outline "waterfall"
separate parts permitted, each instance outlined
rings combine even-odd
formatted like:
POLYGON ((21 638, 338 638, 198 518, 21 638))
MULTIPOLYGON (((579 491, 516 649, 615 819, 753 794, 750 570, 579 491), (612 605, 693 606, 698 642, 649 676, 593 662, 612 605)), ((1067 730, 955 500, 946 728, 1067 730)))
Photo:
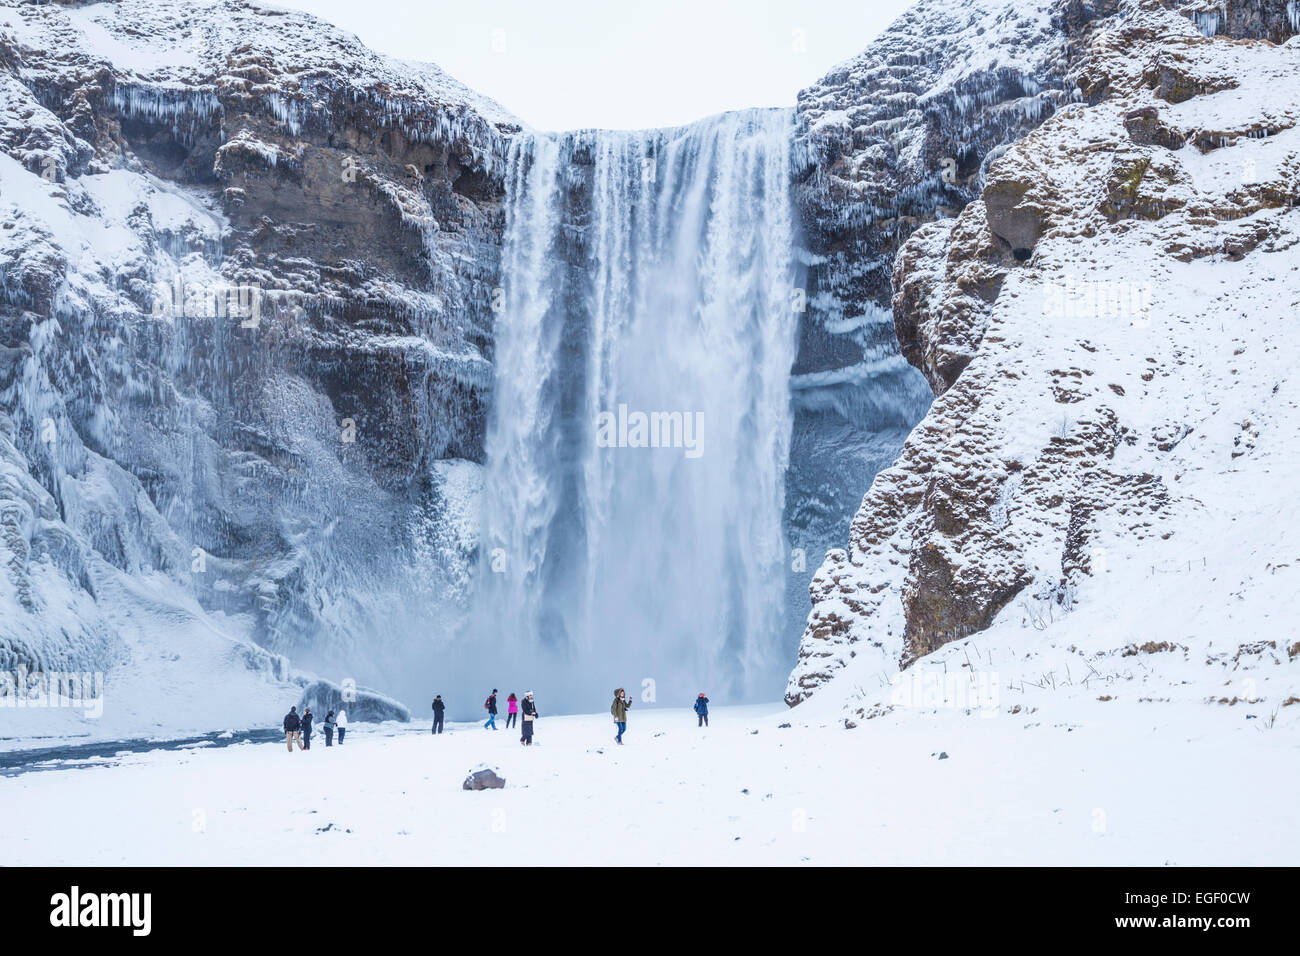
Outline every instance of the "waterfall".
POLYGON ((479 597, 466 652, 508 680, 547 687, 552 706, 575 711, 601 703, 617 685, 639 698, 684 705, 701 689, 728 700, 777 697, 789 663, 779 643, 784 601, 786 550, 782 532, 783 495, 791 432, 790 377, 796 346, 794 234, 789 156, 793 111, 748 109, 676 129, 639 132, 587 131, 519 138, 508 160, 503 306, 497 322, 494 406, 488 429, 479 597))

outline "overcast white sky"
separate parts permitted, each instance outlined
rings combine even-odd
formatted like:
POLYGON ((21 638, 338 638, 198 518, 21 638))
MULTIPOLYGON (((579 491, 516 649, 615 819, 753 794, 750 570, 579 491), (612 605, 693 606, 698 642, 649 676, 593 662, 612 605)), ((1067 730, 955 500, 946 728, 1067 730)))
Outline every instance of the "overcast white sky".
POLYGON ((497 0, 277 0, 278 4, 310 11, 359 36, 372 49, 405 59, 430 61, 539 129, 636 128, 676 125, 718 112, 744 107, 793 105, 797 91, 867 46, 913 0, 497 0))

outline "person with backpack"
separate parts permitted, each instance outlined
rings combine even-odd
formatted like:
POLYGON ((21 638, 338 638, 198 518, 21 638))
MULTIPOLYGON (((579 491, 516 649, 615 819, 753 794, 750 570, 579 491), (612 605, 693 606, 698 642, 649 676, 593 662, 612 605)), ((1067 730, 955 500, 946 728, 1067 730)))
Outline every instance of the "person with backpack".
POLYGON ((631 704, 623 688, 619 688, 615 691, 611 710, 616 726, 617 731, 615 739, 616 744, 622 745, 622 737, 626 730, 627 722, 627 712, 631 704))
POLYGON ((522 734, 520 744, 531 746, 533 741, 534 722, 539 717, 534 701, 532 692, 526 693, 521 705, 522 715, 521 720, 522 734))
POLYGON ((518 720, 519 703, 515 694, 512 691, 507 698, 507 721, 505 726, 509 728, 513 725, 517 726, 518 720))
POLYGON ((301 718, 302 740, 303 750, 310 749, 310 739, 312 731, 312 723, 314 719, 309 706, 305 707, 301 718))
POLYGON ((299 749, 303 749, 302 742, 300 737, 301 721, 295 706, 291 706, 289 713, 284 718, 283 723, 288 751, 292 754, 295 741, 299 744, 299 749))
POLYGON ((328 711, 323 722, 323 727, 326 738, 326 747, 332 747, 333 743, 333 738, 336 725, 335 715, 333 711, 328 711))
POLYGON ((337 716, 338 736, 339 745, 343 746, 344 737, 347 726, 347 715, 345 709, 340 709, 337 716))
POLYGON ((483 728, 497 730, 495 722, 497 711, 496 696, 498 690, 494 688, 486 700, 484 705, 488 712, 488 718, 483 728))
POLYGON ((698 696, 694 704, 694 709, 698 716, 697 727, 701 727, 708 726, 708 706, 709 700, 702 691, 698 696))
POLYGON ((443 732, 445 704, 440 695, 436 695, 432 703, 432 707, 434 715, 432 734, 439 734, 443 732))

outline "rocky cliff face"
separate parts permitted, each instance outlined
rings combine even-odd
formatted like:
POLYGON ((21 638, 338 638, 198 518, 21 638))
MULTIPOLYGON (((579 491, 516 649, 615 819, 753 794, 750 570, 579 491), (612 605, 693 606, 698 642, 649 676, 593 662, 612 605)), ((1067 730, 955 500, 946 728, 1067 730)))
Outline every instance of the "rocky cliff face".
MULTIPOLYGON (((927 0, 909 10, 859 56, 839 66, 798 96, 795 195, 808 256, 805 282, 807 301, 793 383, 796 414, 787 500, 792 504, 786 532, 793 546, 817 556, 842 542, 862 489, 898 456, 904 438, 926 412, 932 392, 916 369, 917 337, 891 315, 891 270, 900 246, 923 223, 951 218, 981 193, 987 162, 1075 95, 1063 71, 1071 47, 1070 26, 1093 14, 1086 7, 1057 9, 1049 3, 955 2, 927 0)), ((796 630, 803 628, 808 575, 794 575, 787 603, 796 630)))
POLYGON ((491 325, 501 232, 502 158, 517 121, 430 66, 393 63, 312 17, 235 1, 198 5, 123 2, 7 5, 0 9, 0 399, 2 585, 23 611, 0 622, 0 669, 95 670, 150 654, 103 593, 124 575, 155 580, 163 617, 224 613, 223 628, 285 653, 315 646, 326 663, 331 635, 364 618, 398 643, 417 622, 403 619, 404 594, 455 606, 474 541, 456 512, 474 492, 490 383, 491 325))
MULTIPOLYGON (((1083 15, 1079 4, 1058 4, 1046 20, 1062 31, 1040 42, 1067 54, 1059 69, 1076 90, 1040 126, 981 161, 978 197, 955 216, 920 226, 893 259, 893 315, 906 356, 925 373, 938 397, 893 467, 877 476, 853 523, 848 550, 832 550, 812 583, 813 608, 786 699, 798 704, 834 678, 855 719, 874 714, 866 687, 953 640, 989 629, 1001 640, 1021 629, 1046 630, 1086 609, 1096 623, 1116 616, 1117 605, 1148 609, 1139 628, 1131 619, 1103 634, 1073 622, 1060 633, 1087 634, 1099 657, 1130 643, 1187 647, 1235 633, 1243 613, 1233 599, 1277 574, 1293 560, 1287 544, 1261 526, 1262 494, 1286 512, 1279 472, 1294 473, 1295 397, 1285 381, 1295 303, 1300 300, 1297 199, 1300 194, 1300 47, 1269 42, 1296 32, 1281 4, 1244 4, 1210 32, 1192 10, 1135 2, 1083 15), (1252 562, 1229 559, 1220 538, 1228 514, 1252 562), (1185 564, 1188 577, 1171 611, 1169 582, 1149 578, 1185 564), (1212 555, 1222 565, 1201 575, 1212 555), (1262 433, 1273 433, 1264 458, 1262 433)), ((1284 600, 1272 580, 1255 601, 1284 600)))
MULTIPOLYGON (((797 193, 811 254, 809 297, 815 309, 804 336, 832 342, 848 334, 856 340, 862 357, 876 359, 895 350, 893 325, 889 320, 892 263, 903 242, 921 223, 952 217, 981 193, 988 161, 1076 95, 1065 74, 1073 26, 1086 14, 1044 1, 1012 4, 999 0, 964 3, 930 0, 911 8, 860 56, 845 63, 799 95, 796 149, 803 161, 797 193)), ((806 343, 801 361, 812 365, 820 353, 806 343)), ((916 343, 905 337, 902 344, 909 359, 916 343)))

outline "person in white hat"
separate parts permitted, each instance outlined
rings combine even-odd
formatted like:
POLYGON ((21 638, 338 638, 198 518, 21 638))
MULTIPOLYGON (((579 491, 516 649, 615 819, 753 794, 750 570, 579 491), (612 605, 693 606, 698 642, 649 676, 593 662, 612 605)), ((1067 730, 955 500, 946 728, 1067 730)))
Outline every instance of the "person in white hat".
POLYGON ((532 692, 526 692, 521 707, 522 714, 521 725, 522 730, 521 745, 531 745, 533 741, 534 721, 539 717, 532 692))

